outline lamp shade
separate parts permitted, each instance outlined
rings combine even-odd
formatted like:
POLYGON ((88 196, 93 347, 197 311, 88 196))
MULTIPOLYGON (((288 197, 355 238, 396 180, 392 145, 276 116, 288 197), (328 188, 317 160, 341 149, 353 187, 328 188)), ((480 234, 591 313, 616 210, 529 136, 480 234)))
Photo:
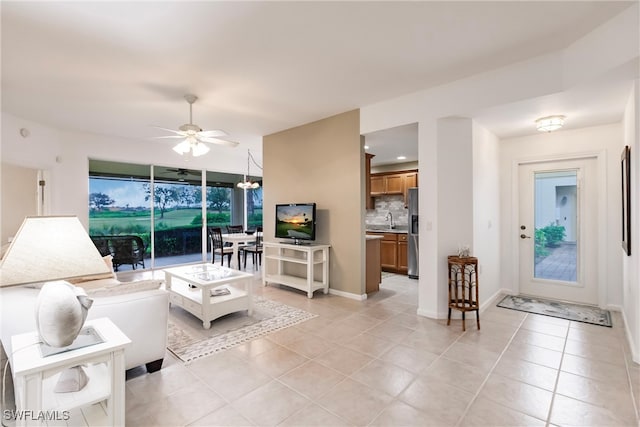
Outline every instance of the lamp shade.
POLYGON ((27 217, 16 234, 0 264, 0 287, 34 283, 63 279, 67 279, 110 272, 109 268, 77 217, 73 216, 43 216, 39 217, 27 217))

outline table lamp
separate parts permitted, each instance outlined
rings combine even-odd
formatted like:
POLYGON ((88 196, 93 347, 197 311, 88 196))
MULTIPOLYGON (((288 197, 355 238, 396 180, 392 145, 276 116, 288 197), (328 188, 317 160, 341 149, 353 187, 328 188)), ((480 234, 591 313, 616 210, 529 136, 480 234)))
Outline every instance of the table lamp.
MULTIPOLYGON (((26 218, 15 236, 0 263, 0 287, 45 283, 38 296, 35 315, 38 334, 43 343, 51 347, 61 348, 71 345, 81 330, 92 302, 82 288, 76 287, 62 280, 111 272, 77 217, 73 216, 41 216, 26 218)), ((87 377, 80 367, 73 367, 70 372, 62 372, 57 392, 78 391, 87 383, 87 377)))

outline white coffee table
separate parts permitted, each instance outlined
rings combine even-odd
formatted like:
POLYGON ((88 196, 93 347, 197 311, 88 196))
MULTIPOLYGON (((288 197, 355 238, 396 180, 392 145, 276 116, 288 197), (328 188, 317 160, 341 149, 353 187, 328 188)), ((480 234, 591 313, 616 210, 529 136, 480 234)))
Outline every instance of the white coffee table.
POLYGON ((227 314, 247 309, 249 315, 252 315, 252 288, 253 274, 207 263, 197 264, 165 269, 166 288, 170 293, 170 303, 179 306, 203 321, 203 328, 210 329, 211 321, 227 314), (218 290, 224 288, 229 289, 230 293, 226 295, 211 296, 212 289, 218 290))

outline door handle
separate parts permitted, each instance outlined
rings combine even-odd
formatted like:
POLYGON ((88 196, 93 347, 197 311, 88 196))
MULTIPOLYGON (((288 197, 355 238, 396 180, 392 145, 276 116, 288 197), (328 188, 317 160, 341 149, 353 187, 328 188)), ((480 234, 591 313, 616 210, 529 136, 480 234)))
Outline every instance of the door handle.
POLYGON ((530 238, 532 237, 530 236, 526 236, 525 234, 521 234, 520 237, 521 239, 530 238))

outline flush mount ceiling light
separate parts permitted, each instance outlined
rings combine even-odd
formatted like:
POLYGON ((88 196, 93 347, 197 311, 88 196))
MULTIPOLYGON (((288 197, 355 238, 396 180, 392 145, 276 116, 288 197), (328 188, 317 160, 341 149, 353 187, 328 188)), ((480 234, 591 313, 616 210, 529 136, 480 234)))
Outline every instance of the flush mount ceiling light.
POLYGON ((556 115, 550 116, 540 118, 535 121, 537 130, 543 132, 551 132, 559 129, 563 126, 564 122, 565 116, 561 115, 556 115))
POLYGON ((236 187, 247 190, 252 189, 256 189, 260 187, 260 184, 256 181, 251 182, 250 177, 250 161, 252 161, 258 168, 263 169, 255 160, 251 154, 248 148, 247 169, 247 173, 244 177, 243 181, 238 183, 236 187))
POLYGON ((172 149, 179 154, 183 155, 191 153, 195 157, 206 154, 211 149, 204 143, 208 143, 231 146, 234 147, 238 145, 238 142, 222 139, 228 135, 225 131, 217 129, 205 131, 195 124, 193 124, 192 115, 192 107, 198 98, 196 95, 188 94, 183 97, 189 104, 189 123, 180 126, 178 130, 169 129, 156 126, 155 127, 162 130, 174 133, 175 135, 155 137, 160 139, 171 138, 185 138, 172 149))

